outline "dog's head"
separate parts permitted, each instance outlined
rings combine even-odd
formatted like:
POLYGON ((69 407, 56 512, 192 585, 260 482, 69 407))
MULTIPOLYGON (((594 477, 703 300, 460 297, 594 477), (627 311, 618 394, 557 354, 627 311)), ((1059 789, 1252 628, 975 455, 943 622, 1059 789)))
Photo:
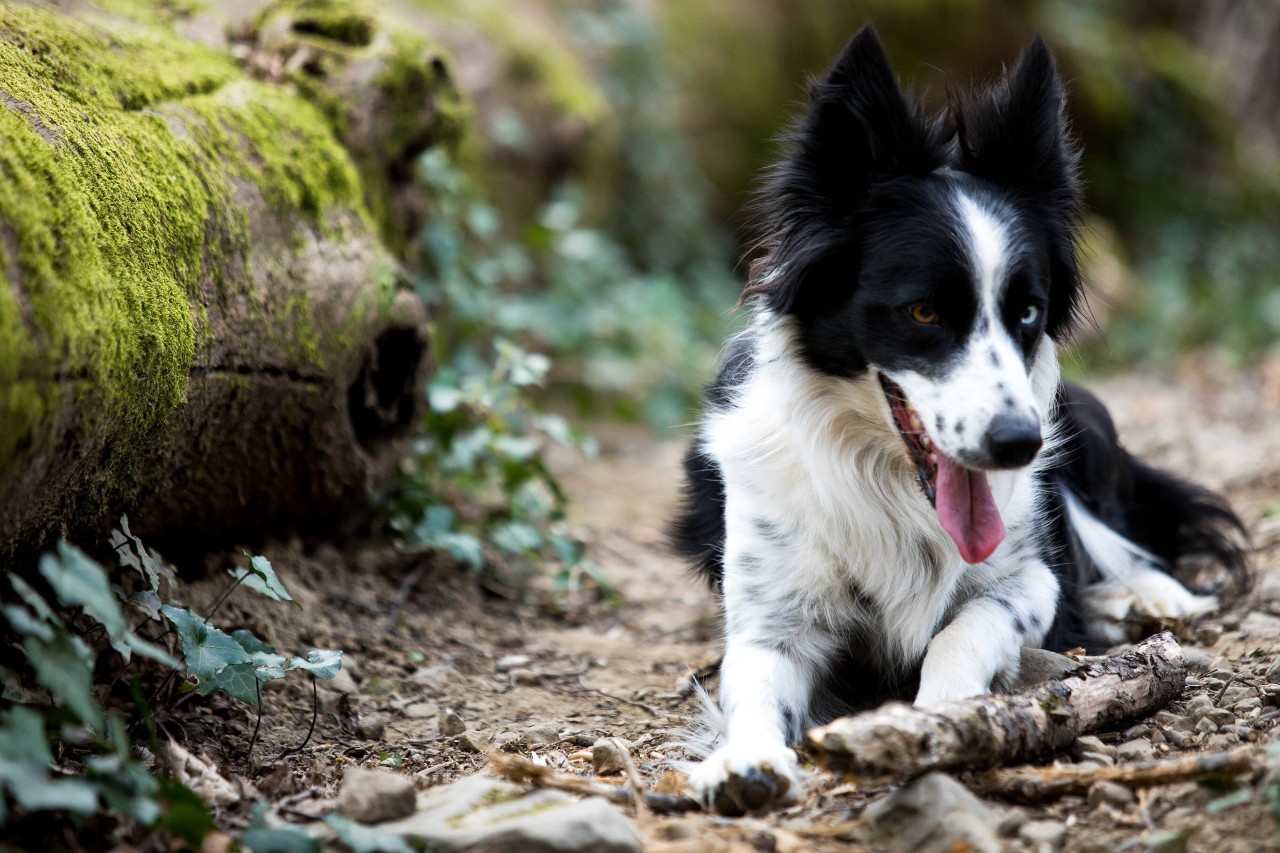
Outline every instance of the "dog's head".
POLYGON ((789 151, 771 173, 763 195, 766 255, 746 295, 772 315, 793 317, 804 358, 813 369, 828 375, 860 380, 873 373, 884 389, 888 411, 917 470, 922 488, 967 562, 980 562, 992 553, 1004 531, 983 472, 1027 466, 1040 450, 1046 413, 1031 388, 1037 360, 1055 357, 1052 343, 1067 335, 1081 302, 1075 240, 1080 208, 1075 149, 1064 116, 1064 95, 1051 54, 1038 36, 994 88, 956 103, 946 112, 928 119, 903 94, 874 31, 866 27, 852 40, 823 80, 812 87, 810 108, 791 136, 789 151))

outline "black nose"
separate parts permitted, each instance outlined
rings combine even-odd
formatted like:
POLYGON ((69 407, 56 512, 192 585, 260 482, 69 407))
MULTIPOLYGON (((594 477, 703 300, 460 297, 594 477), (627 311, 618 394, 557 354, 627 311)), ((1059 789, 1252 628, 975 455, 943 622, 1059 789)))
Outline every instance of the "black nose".
POLYGON ((1035 456, 1042 444, 1041 430, 1038 421, 1023 417, 1004 415, 998 415, 992 422, 986 436, 986 449, 995 468, 1017 468, 1028 464, 1035 456))

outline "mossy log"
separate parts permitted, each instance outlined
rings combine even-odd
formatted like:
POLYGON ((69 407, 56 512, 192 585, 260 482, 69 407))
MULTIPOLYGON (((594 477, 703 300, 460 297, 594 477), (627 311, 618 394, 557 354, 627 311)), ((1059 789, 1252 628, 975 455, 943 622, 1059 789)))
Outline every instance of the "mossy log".
POLYGON ((935 770, 949 771, 974 770, 1033 760, 1065 748, 1077 737, 1100 728, 1152 712, 1182 693, 1187 669, 1180 647, 1170 633, 1163 631, 1115 658, 1092 659, 1063 678, 1026 692, 945 702, 919 708, 890 702, 877 710, 837 720, 807 733, 806 739, 819 765, 865 784, 902 782, 935 770))
POLYGON ((365 63, 346 88, 334 90, 357 106, 317 102, 290 82, 262 78, 231 53, 175 35, 173 2, 105 0, 94 3, 0 5, 0 305, 0 554, 25 554, 61 534, 99 530, 127 510, 137 531, 159 542, 253 536, 261 530, 328 524, 395 466, 419 403, 427 356, 424 311, 415 296, 398 288, 399 271, 383 237, 397 233, 392 209, 371 210, 364 191, 447 130, 436 105, 458 102, 438 59, 412 39, 351 47, 341 69, 365 63), (403 150, 384 158, 342 144, 369 105, 393 108, 406 124, 390 134, 403 150), (390 95, 415 98, 415 110, 400 111, 390 95))

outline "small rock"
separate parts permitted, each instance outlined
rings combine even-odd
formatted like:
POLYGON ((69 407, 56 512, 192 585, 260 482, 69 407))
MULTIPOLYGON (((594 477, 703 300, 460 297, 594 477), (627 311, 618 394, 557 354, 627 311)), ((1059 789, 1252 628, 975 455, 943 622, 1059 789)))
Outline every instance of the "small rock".
POLYGON ((1280 618, 1269 614, 1257 611, 1250 611, 1244 618, 1240 624, 1240 630, 1252 638, 1262 637, 1267 638, 1275 638, 1280 637, 1280 618))
POLYGON ((378 827, 380 832, 404 840, 412 849, 511 851, 538 851, 542 853, 640 853, 640 840, 629 819, 616 807, 598 796, 580 800, 559 791, 540 789, 527 792, 514 785, 474 775, 424 792, 419 810, 407 819, 378 827))
POLYGON ((1213 693, 1215 693, 1223 688, 1226 684, 1224 679, 1212 676, 1207 676, 1202 681, 1203 686, 1213 693))
POLYGON ((368 740, 380 740, 384 737, 386 725, 385 718, 376 714, 361 714, 357 717, 354 729, 357 737, 368 740))
POLYGON ((521 737, 521 743, 527 747, 536 747, 547 746, 558 742, 560 738, 558 729, 549 725, 535 725, 526 730, 521 737))
POLYGON ((1121 744, 1116 748, 1115 757, 1118 762, 1135 762, 1148 761, 1154 759, 1153 746, 1150 741, 1143 739, 1135 739, 1121 744))
POLYGON ((593 767, 597 775, 603 775, 611 773, 620 773, 626 771, 629 744, 621 738, 611 737, 598 739, 593 745, 592 750, 593 767))
POLYGON ((1217 724, 1207 718, 1202 718, 1196 723, 1195 731, 1207 734, 1213 734, 1217 732, 1218 728, 1217 724))
POLYGON ((331 679, 326 680, 324 684, 325 689, 340 694, 353 695, 359 692, 358 688, 351 674, 347 669, 344 668, 339 670, 335 676, 331 679))
POLYGON ((1241 701, 1250 698, 1257 698, 1258 692, 1255 688, 1241 684, 1232 684, 1226 688, 1218 702, 1220 706, 1230 707, 1241 701))
POLYGON ((1231 706, 1233 711, 1238 715, 1246 716, 1255 709, 1260 709, 1262 704, 1261 699, 1256 696, 1252 696, 1235 703, 1231 706))
POLYGON ((1279 660, 1266 671, 1265 678, 1267 682, 1275 683, 1280 682, 1280 662, 1279 660))
POLYGON ((351 767, 344 773, 338 795, 336 806, 338 813, 347 818, 361 823, 370 824, 403 818, 415 813, 416 790, 410 778, 388 771, 351 767))
POLYGON ((1205 742, 1205 748, 1209 751, 1224 751, 1231 748, 1239 742, 1239 738, 1235 735, 1230 733, 1220 733, 1209 736, 1205 742))
POLYGON ((516 669, 509 672, 509 676, 516 684, 524 686, 537 686, 542 683, 543 677, 541 673, 527 669, 516 669))
POLYGON ((437 725, 439 734, 446 737, 453 737, 461 735, 466 731, 466 725, 461 716, 451 709, 446 708, 440 716, 437 725))
POLYGON ((530 656, 519 654, 509 654, 498 659, 495 663, 495 671, 498 673, 505 673, 515 669, 526 668, 531 662, 530 656))
POLYGON ((431 666, 417 669, 408 679, 412 683, 431 688, 439 688, 457 676, 457 672, 449 662, 441 661, 431 666))
POLYGON ((1094 783, 1090 788, 1087 795, 1087 801, 1091 807, 1104 803, 1119 808, 1124 808, 1134 803, 1136 799, 1134 793, 1128 788, 1117 783, 1103 780, 1094 783))
POLYGON ((571 736, 572 743, 576 746, 581 747, 591 747, 597 742, 598 738, 596 735, 586 732, 578 732, 571 736))
POLYGON ((433 704, 425 702, 414 702, 405 706, 403 710, 404 715, 410 719, 428 719, 437 716, 439 710, 437 706, 433 704))
POLYGON ((997 834, 1003 816, 991 809, 950 776, 935 771, 893 792, 866 808, 861 815, 868 827, 871 843, 897 851, 925 851, 932 853, 962 849, 975 853, 996 852, 1001 847, 997 834))
POLYGON ((1200 717, 1214 709, 1213 701, 1211 697, 1205 694, 1200 694, 1193 697, 1187 703, 1187 710, 1189 714, 1195 717, 1200 717))
POLYGON ((1264 603, 1275 601, 1280 601, 1280 575, 1272 573, 1266 573, 1254 589, 1254 596, 1257 601, 1264 603))
POLYGON ((1202 719, 1207 719, 1211 721, 1219 727, 1230 724, 1235 722, 1235 713, 1229 709, 1216 707, 1202 715, 1202 719))
POLYGON ((512 732, 501 732, 494 736, 493 741, 493 746, 504 751, 510 752, 514 752, 519 749, 521 742, 521 736, 512 732))
POLYGON ((457 746, 464 751, 473 753, 486 754, 490 748, 491 742, 489 736, 481 732, 470 731, 466 731, 457 736, 456 741, 457 746))
POLYGON ((1216 657, 1205 650, 1190 646, 1187 646, 1183 648, 1183 656, 1189 671, 1201 674, 1207 673, 1211 668, 1216 657))
POLYGON ((1100 766, 1114 766, 1115 762, 1114 756, 1102 753, 1084 752, 1080 754, 1078 759, 1079 763, 1091 763, 1100 766))
POLYGON ((1044 649, 1025 647, 1021 650, 1021 658, 1019 674, 1012 689, 1018 691, 1028 690, 1046 682, 1058 679, 1079 667, 1079 663, 1063 655, 1044 649))
POLYGON ((1165 728, 1163 732, 1167 741, 1174 746, 1180 748, 1187 742, 1187 736, 1182 731, 1172 728, 1165 728))
POLYGON ((1024 824, 1019 830, 1019 837, 1025 844, 1038 853, 1045 851, 1056 851, 1061 849, 1065 843, 1067 830, 1065 825, 1056 821, 1036 820, 1024 824))
MULTIPOLYGON (((1203 625, 1196 629, 1195 636, 1196 642, 1203 646, 1213 646, 1221 639, 1222 633, 1222 629, 1216 625, 1203 625)), ((1187 649, 1184 647, 1184 657, 1187 649)))
POLYGON ((1113 756, 1115 752, 1114 747, 1104 743, 1100 738, 1090 735, 1086 735, 1075 738, 1072 749, 1074 754, 1078 756, 1087 752, 1109 756, 1113 756))

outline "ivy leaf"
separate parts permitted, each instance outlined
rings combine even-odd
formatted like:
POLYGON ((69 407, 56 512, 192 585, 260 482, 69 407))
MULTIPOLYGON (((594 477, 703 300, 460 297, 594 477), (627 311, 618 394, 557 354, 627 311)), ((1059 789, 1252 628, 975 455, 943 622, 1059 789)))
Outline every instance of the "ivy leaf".
POLYGON ((67 705, 82 723, 101 733, 104 723, 101 707, 92 692, 91 651, 80 639, 59 628, 52 642, 42 642, 33 637, 26 638, 23 643, 29 661, 34 669, 37 681, 67 705))
POLYGON ((370 827, 365 826, 336 814, 330 814, 323 819, 336 833, 340 841, 351 849, 352 853, 415 853, 401 837, 370 827))
POLYGON ((320 848, 318 842, 302 830, 290 827, 279 829, 268 829, 265 821, 266 803, 261 803, 254 806, 250 825, 240 836, 240 845, 257 853, 319 853, 320 848))
POLYGON ((228 666, 252 663, 252 657, 235 639, 220 630, 209 625, 188 610, 166 605, 161 608, 161 612, 175 628, 181 639, 187 672, 203 685, 228 666))
POLYGON ((10 584, 23 600, 36 614, 39 619, 44 622, 58 625, 62 624, 43 597, 23 579, 12 573, 9 577, 10 584))
POLYGON ((263 641, 247 629, 236 629, 231 635, 251 656, 256 679, 261 682, 282 678, 286 675, 286 659, 277 653, 276 649, 263 641))
POLYGON ((258 555, 251 557, 250 568, 233 567, 227 570, 230 575, 240 581, 242 585, 266 597, 280 601, 294 601, 279 579, 270 562, 265 557, 258 555))
POLYGON ((248 662, 228 665, 201 683, 197 690, 203 694, 208 694, 221 690, 255 708, 259 707, 259 686, 260 680, 257 676, 255 664, 248 662))
POLYGON ((43 719, 37 711, 20 706, 11 708, 0 730, 0 790, 6 789, 18 804, 29 811, 60 810, 86 815, 96 811, 98 796, 92 785, 81 779, 53 777, 50 772, 52 758, 45 733, 43 719))
POLYGON ((117 555, 120 565, 133 568, 140 573, 152 592, 157 591, 160 577, 173 580, 173 571, 162 562, 156 554, 145 547, 141 540, 130 532, 127 515, 121 515, 119 529, 112 530, 109 541, 117 555))
POLYGON ((299 657, 293 657, 287 666, 286 670, 302 669, 309 672, 317 678, 326 679, 334 678, 341 669, 342 650, 334 650, 316 649, 308 652, 306 661, 299 657))
POLYGON ((15 605, 4 605, 2 611, 8 624, 16 631, 22 634, 35 637, 46 643, 52 640, 54 636, 54 630, 48 623, 39 619, 23 606, 14 604, 15 605))
POLYGON ((98 621, 106 631, 112 646, 127 662, 134 651, 168 666, 176 668, 178 663, 163 650, 135 635, 130 629, 103 568, 77 548, 65 541, 58 542, 58 555, 46 554, 40 559, 39 570, 54 590, 60 602, 67 606, 80 606, 86 614, 98 621))

